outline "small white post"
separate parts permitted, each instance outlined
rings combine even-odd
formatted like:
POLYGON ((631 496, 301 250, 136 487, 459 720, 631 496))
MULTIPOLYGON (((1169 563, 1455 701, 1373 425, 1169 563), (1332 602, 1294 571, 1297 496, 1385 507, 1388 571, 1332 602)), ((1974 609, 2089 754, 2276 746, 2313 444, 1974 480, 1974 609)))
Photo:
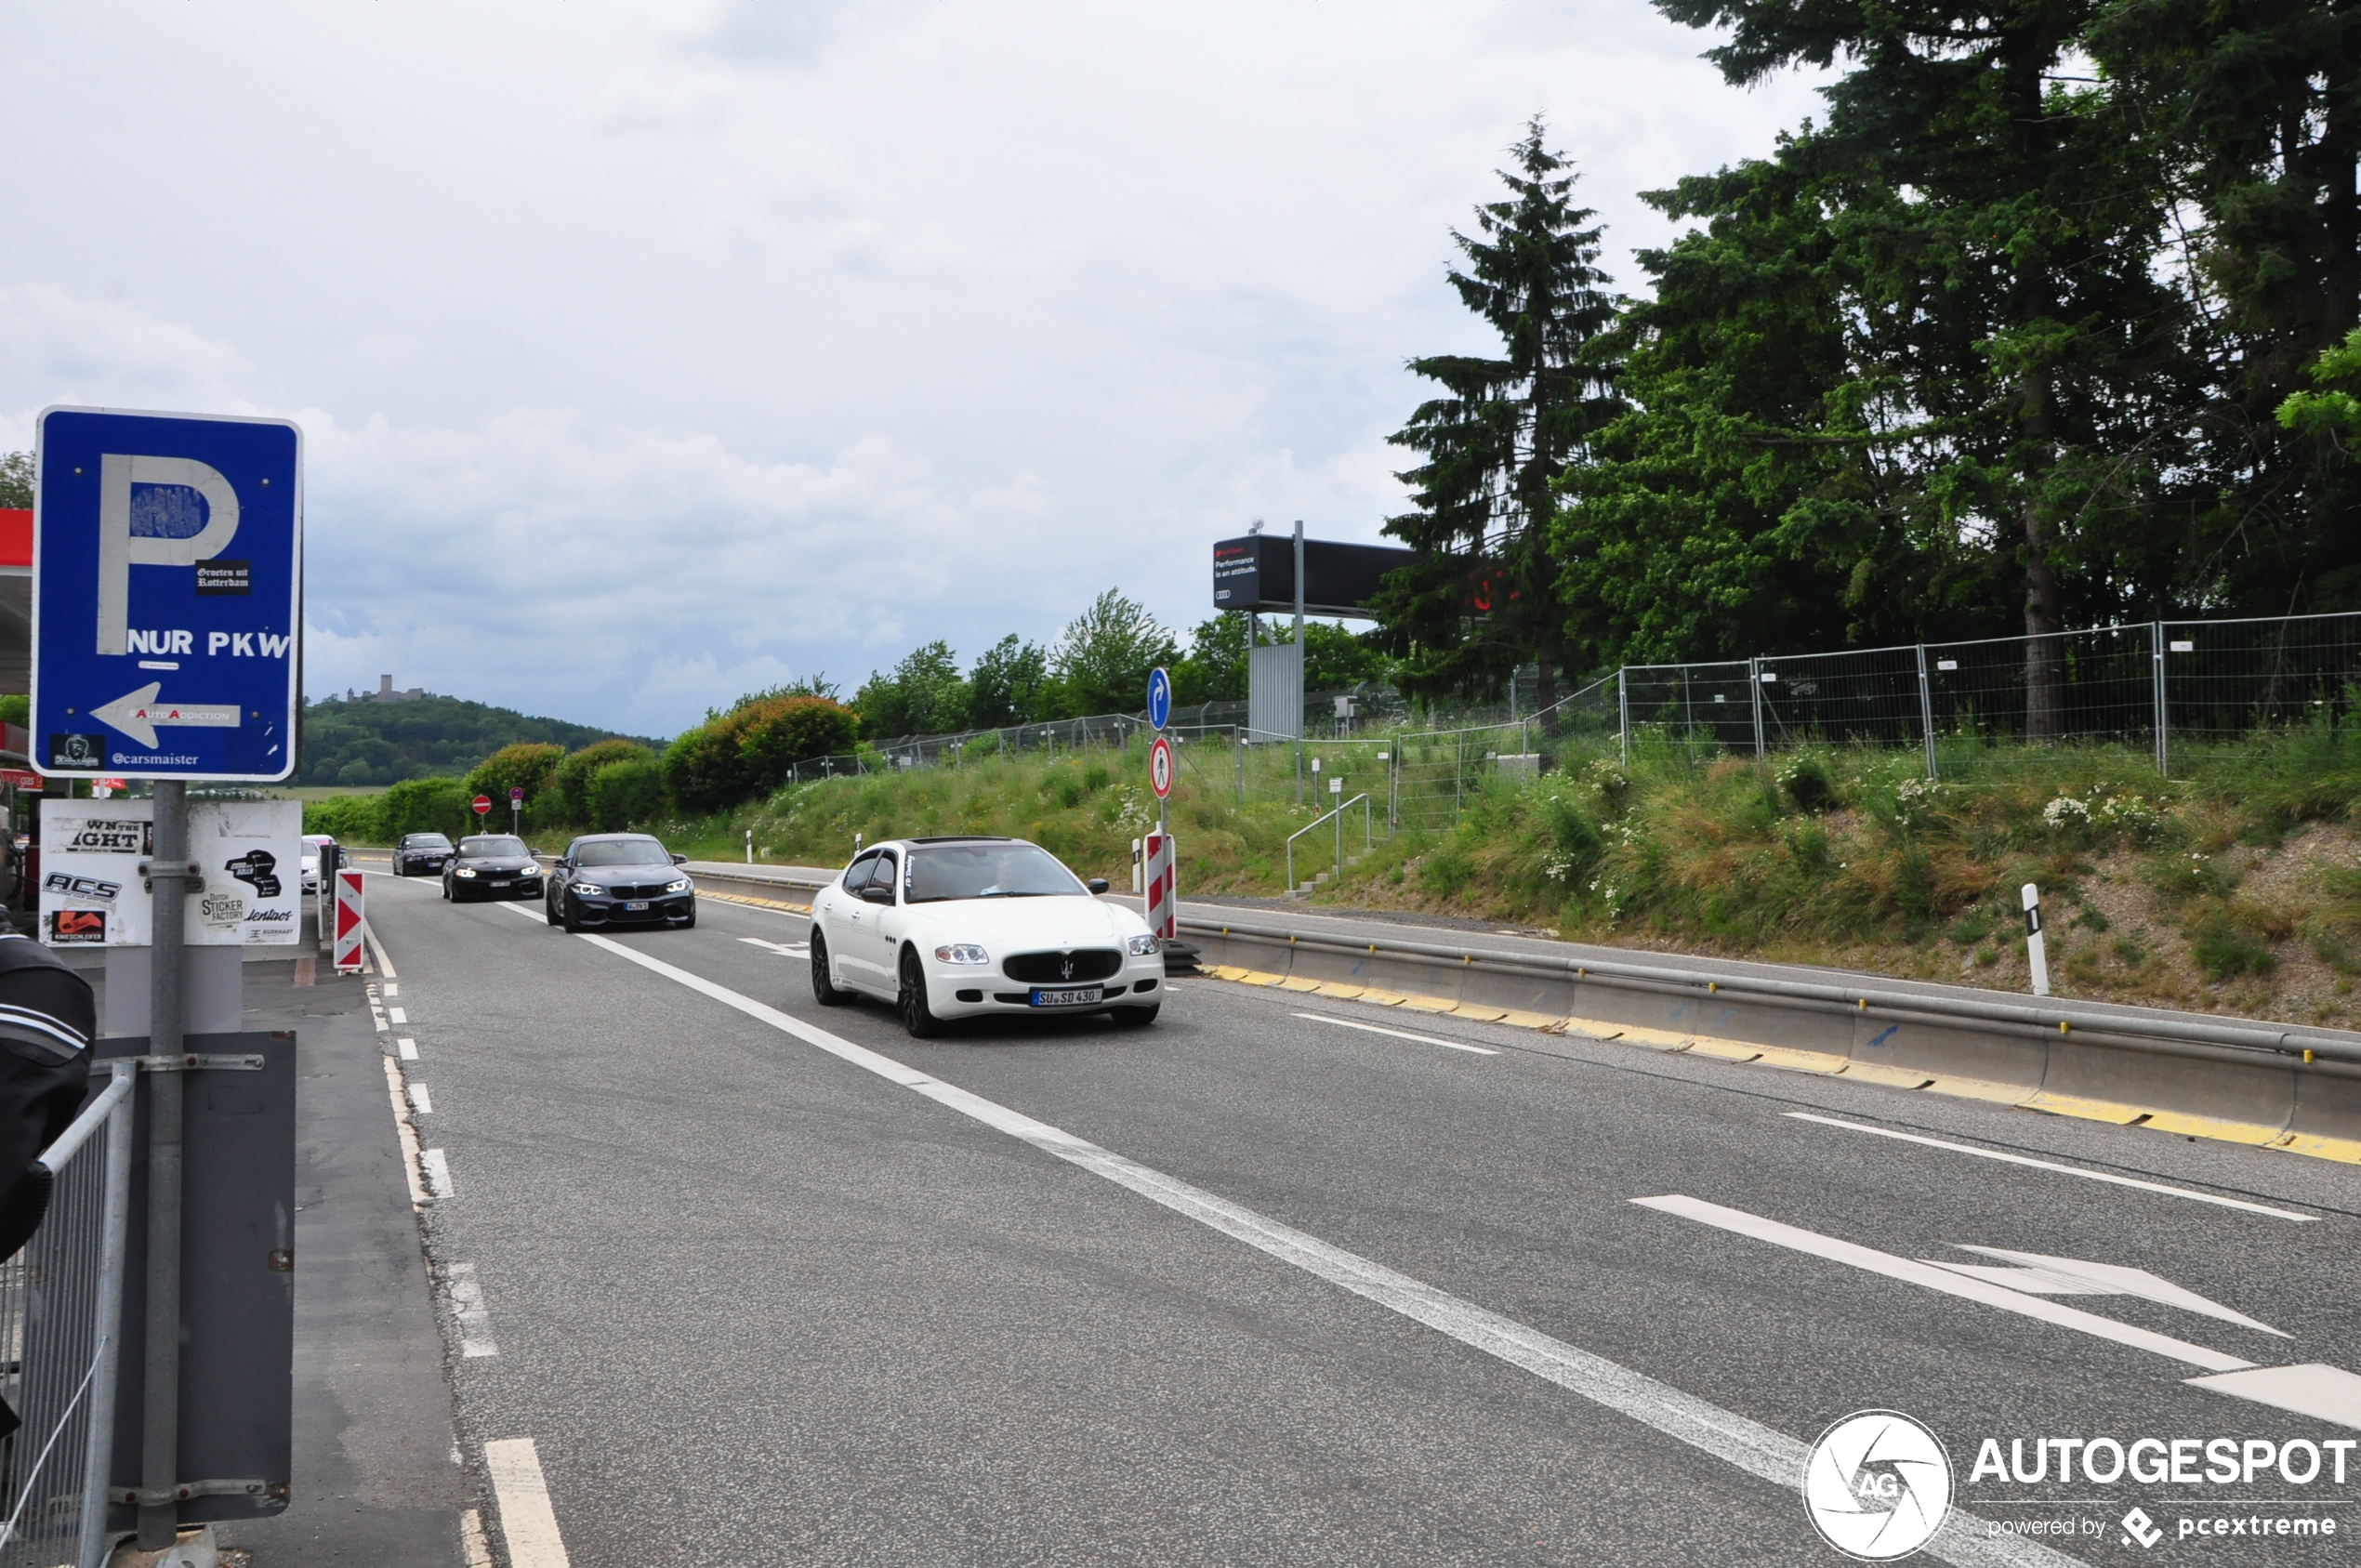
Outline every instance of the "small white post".
POLYGON ((745 863, 751 865, 754 862, 754 852, 751 828, 745 829, 745 863))
POLYGON ((2035 883, 2025 883, 2022 889, 2022 901, 2025 917, 2027 948, 2033 995, 2047 997, 2051 993, 2045 942, 2040 917, 2038 889, 2035 883))
POLYGON ((1141 839, 1134 838, 1131 842, 1131 879, 1132 890, 1135 894, 1144 892, 1142 849, 1141 839))

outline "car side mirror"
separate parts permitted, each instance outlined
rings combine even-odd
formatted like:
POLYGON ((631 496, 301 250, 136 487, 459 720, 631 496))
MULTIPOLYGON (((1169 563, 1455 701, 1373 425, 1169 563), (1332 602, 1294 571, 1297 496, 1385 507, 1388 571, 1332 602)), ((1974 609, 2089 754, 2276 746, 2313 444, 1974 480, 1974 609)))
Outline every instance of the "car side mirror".
POLYGON ((678 865, 687 864, 688 858, 685 854, 677 852, 670 855, 671 863, 678 865))
POLYGON ((893 893, 890 888, 870 885, 863 888, 860 896, 864 902, 884 905, 890 905, 893 902, 893 893))
POLYGON ((1089 892, 1094 895, 1102 895, 1109 891, 1110 884, 1106 878, 1094 877, 1088 880, 1086 885, 1089 892))

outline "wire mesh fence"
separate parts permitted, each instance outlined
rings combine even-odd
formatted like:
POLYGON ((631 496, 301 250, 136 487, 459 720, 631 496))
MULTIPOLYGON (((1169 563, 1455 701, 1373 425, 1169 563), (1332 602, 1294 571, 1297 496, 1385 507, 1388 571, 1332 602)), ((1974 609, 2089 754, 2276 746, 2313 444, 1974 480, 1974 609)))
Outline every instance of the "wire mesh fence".
POLYGON ((48 1215, 27 1246, 0 1268, 0 1391, 22 1423, 0 1445, 0 1568, 98 1568, 105 1548, 105 1485, 112 1420, 94 1421, 94 1414, 113 1412, 130 1180, 133 1065, 117 1065, 112 1081, 41 1159, 55 1179, 48 1215))

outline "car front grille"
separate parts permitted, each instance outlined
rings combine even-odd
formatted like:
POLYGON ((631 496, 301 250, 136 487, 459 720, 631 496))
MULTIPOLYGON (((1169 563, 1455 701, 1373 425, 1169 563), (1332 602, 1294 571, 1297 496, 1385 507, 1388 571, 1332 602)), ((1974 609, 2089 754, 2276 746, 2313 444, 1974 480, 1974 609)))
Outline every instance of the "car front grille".
POLYGON ((1068 954, 1053 952, 1013 955, 1004 961, 1003 971, 1009 979, 1030 984, 1078 983, 1102 980, 1116 973, 1122 968, 1122 955, 1115 950, 1084 949, 1068 954))
POLYGON ((665 892, 665 884, 637 885, 615 884, 610 886, 605 889, 609 896, 621 899, 645 899, 663 896, 665 892))

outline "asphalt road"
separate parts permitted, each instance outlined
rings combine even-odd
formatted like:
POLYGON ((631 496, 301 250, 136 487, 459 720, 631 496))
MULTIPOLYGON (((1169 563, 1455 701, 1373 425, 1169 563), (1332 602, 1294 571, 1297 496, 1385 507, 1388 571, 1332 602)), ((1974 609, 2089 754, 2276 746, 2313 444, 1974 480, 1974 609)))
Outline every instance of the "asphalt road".
MULTIPOLYGON (((426 1218, 442 1302, 463 1454, 508 1513, 515 1568, 555 1562, 534 1527, 533 1460, 571 1563, 1835 1563, 1794 1484, 1804 1445, 1855 1411, 1902 1411, 1940 1435, 1955 1470, 1948 1561, 2349 1562, 2361 1523, 2361 1450, 2318 1450, 2361 1430, 2184 1382, 2236 1364, 2361 1366, 2354 1262, 2361 1171, 2315 1160, 1804 1075, 1186 980, 1148 1031, 1085 1020, 997 1021, 917 1043, 878 1005, 822 1010, 810 998, 801 917, 704 899, 697 930, 572 938, 545 927, 536 905, 444 905, 432 880, 371 879, 371 923, 394 964, 392 1035, 415 1040, 419 1141, 448 1179, 426 1218), (2046 1438, 2266 1443, 2292 1467, 2191 1482, 2062 1483, 2046 1438), (2053 1461, 2039 1482, 1972 1469, 1986 1439, 2053 1461), (2025 1269, 1974 1246, 2066 1261, 1986 1279, 1920 1263, 2025 1269), (2077 1531, 1992 1543, 1979 1521, 2077 1531), (2136 1505, 2162 1534, 2148 1548, 2119 1522, 2136 1505), (2279 1519, 2336 1522, 2336 1535, 2276 1534, 2279 1519)), ((2280 1404, 2341 1398, 2341 1373, 2301 1372, 2275 1389, 2280 1404)))

